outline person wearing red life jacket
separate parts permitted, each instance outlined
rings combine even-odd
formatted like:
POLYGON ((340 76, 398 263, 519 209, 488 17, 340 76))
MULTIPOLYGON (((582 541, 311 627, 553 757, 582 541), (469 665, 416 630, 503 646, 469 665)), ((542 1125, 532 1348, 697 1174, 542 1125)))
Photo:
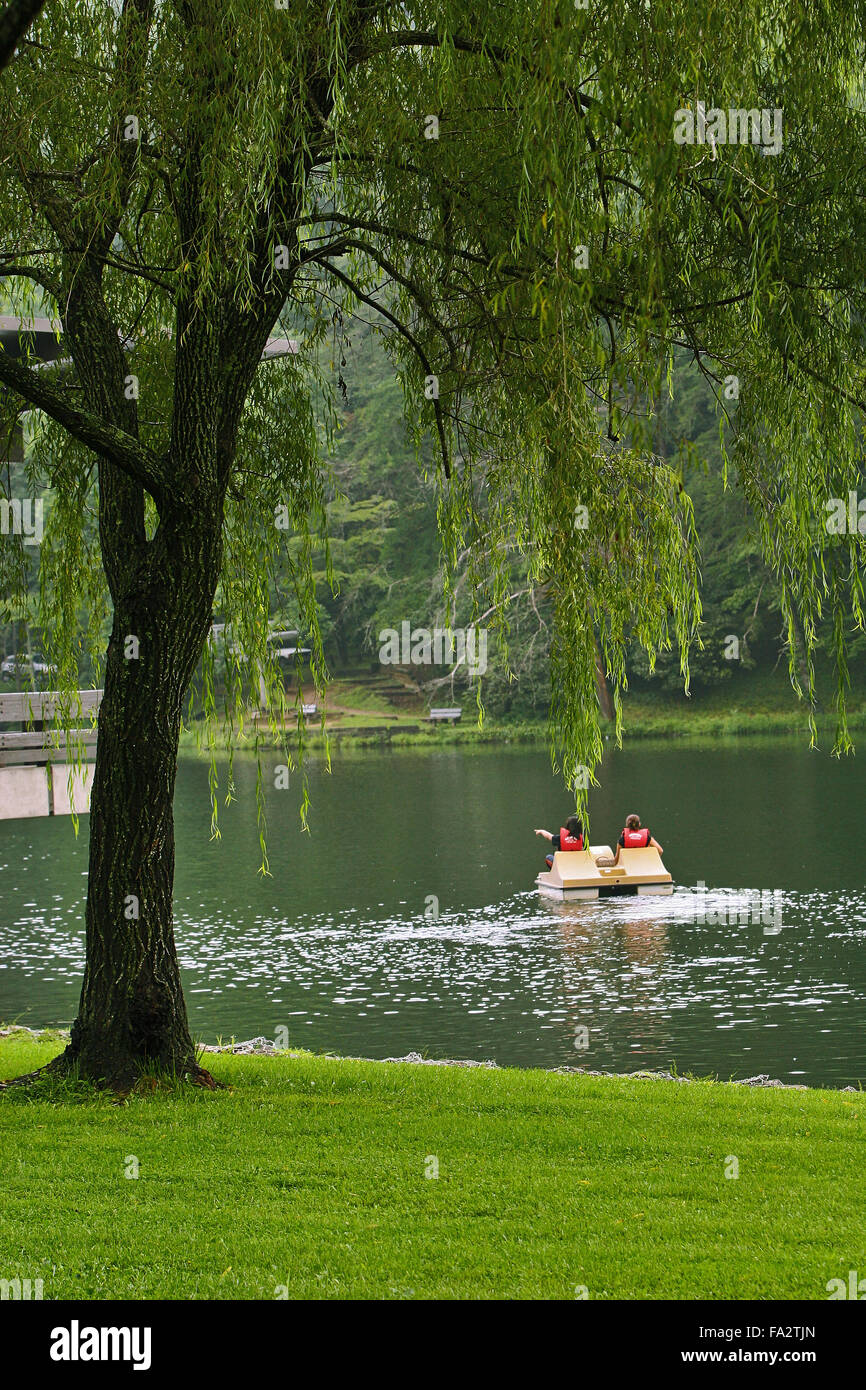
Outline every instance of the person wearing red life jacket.
POLYGON ((632 814, 627 816, 625 826, 619 837, 615 854, 614 863, 618 862, 621 848, 633 848, 654 847, 661 854, 663 850, 661 845, 656 841, 647 828, 642 828, 639 816, 632 814))
MULTIPOLYGON (((554 834, 543 829, 536 829, 535 834, 550 841, 553 851, 573 852, 582 850, 584 846, 584 840, 582 823, 579 817, 573 815, 567 818, 565 826, 561 828, 558 834, 554 834)), ((553 852, 546 856, 547 867, 551 867, 553 863, 553 852)))

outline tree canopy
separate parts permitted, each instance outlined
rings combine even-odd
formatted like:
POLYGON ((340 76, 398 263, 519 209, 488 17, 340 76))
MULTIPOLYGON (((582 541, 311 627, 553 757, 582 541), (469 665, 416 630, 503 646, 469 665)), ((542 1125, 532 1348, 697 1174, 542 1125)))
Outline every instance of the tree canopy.
MULTIPOLYGON (((66 359, 49 371, 0 353, 7 410, 31 409, 31 467, 49 479, 54 500, 41 552, 44 627, 54 629, 64 682, 75 685, 80 612, 112 606, 94 807, 111 829, 91 866, 90 915, 105 911, 113 864, 151 864, 141 837, 167 847, 179 706, 205 645, 216 592, 250 672, 268 664, 264 619, 283 531, 261 521, 280 515, 304 542, 290 566, 301 610, 316 627, 311 555, 324 519, 321 464, 346 326, 353 313, 373 312, 383 325, 421 461, 438 478, 438 519, 447 565, 466 552, 476 614, 492 612, 503 634, 512 558, 549 587, 554 613, 552 726, 557 760, 569 782, 602 755, 594 660, 599 645, 618 712, 629 642, 638 641, 650 662, 676 640, 684 674, 700 611, 694 518, 677 463, 654 452, 655 422, 678 350, 690 354, 717 394, 721 424, 736 399, 734 430, 721 443, 754 511, 788 626, 803 630, 808 686, 816 625, 831 613, 838 678, 839 748, 846 747, 847 647, 863 619, 860 533, 827 531, 827 499, 845 498, 860 478, 864 367, 864 14, 858 0, 671 1, 496 3, 277 0, 271 5, 244 0, 73 0, 45 7, 0 78, 0 273, 21 313, 39 308, 57 321, 66 359), (141 781, 120 736, 150 731, 164 761, 141 781), (120 803, 135 788, 159 805, 152 827, 120 827, 120 803), (273 334, 298 337, 300 353, 261 361, 273 334)), ((4 585, 20 584, 21 549, 3 544, 4 585)), ((151 982, 137 987, 136 1019, 154 1016, 151 982)), ((170 903, 171 866, 166 848, 156 897, 170 903)))
POLYGON ((262 517, 287 504, 298 527, 322 520, 317 488, 321 409, 346 316, 373 303, 386 326, 413 425, 436 441, 446 555, 469 545, 480 612, 501 600, 509 585, 504 557, 519 547, 556 590, 555 725, 566 769, 600 752, 590 653, 595 623, 615 691, 623 684, 626 635, 633 630, 651 656, 675 635, 685 656, 699 611, 692 518, 676 472, 653 455, 651 417, 663 395, 674 346, 684 344, 727 402, 723 383, 733 377, 739 406, 733 455, 782 586, 783 606, 812 634, 824 609, 839 613, 837 656, 844 677, 846 635, 861 617, 856 536, 844 544, 821 528, 826 498, 846 495, 856 474, 863 387, 863 28, 857 5, 700 5, 486 5, 335 3, 326 14, 316 4, 127 0, 121 7, 76 3, 52 8, 19 53, 2 87, 2 273, 26 309, 35 286, 61 324, 74 369, 60 383, 4 358, 0 378, 60 427, 41 434, 39 460, 59 487, 45 576, 84 588, 94 565, 80 527, 99 456, 104 540, 117 547, 134 511, 172 499, 191 506, 200 486, 186 452, 180 408, 192 393, 215 448, 214 489, 227 489, 225 599, 254 649, 268 556, 248 554, 262 517), (754 142, 677 144, 676 112, 711 107, 781 112, 782 147, 773 153, 754 142), (265 342, 280 320, 302 329, 301 360, 256 369, 265 342), (487 503, 480 535, 475 480, 483 465, 487 503))

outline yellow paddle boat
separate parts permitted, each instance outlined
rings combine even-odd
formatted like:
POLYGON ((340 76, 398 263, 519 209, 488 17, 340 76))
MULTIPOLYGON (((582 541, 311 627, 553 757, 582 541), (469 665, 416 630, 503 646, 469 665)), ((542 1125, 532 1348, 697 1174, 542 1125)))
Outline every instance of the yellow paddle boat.
POLYGON ((652 847, 620 849, 617 863, 609 846, 602 845, 579 851, 554 852, 552 866, 545 872, 539 873, 536 881, 541 895, 563 900, 591 900, 603 897, 626 895, 670 894, 674 891, 671 874, 666 870, 658 850, 652 847))

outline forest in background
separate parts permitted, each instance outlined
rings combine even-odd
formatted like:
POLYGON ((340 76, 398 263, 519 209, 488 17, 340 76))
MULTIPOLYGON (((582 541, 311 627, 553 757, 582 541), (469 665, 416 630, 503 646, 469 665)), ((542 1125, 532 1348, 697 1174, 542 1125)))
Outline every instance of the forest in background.
MULTIPOLYGON (((329 674, 337 678, 379 672, 380 633, 388 629, 462 627, 472 622, 472 596, 467 555, 458 555, 451 594, 447 603, 436 515, 436 484, 418 459, 403 418, 401 385, 373 324, 358 318, 335 336, 333 365, 338 428, 332 449, 326 451, 329 543, 315 554, 316 598, 329 674)), ((729 690, 732 703, 772 692, 772 703, 795 698, 788 682, 788 650, 775 581, 761 557, 759 542, 736 480, 725 487, 716 401, 711 384, 691 364, 674 372, 672 397, 664 400, 657 414, 655 452, 671 462, 681 459, 683 484, 692 500, 700 544, 703 616, 700 647, 691 649, 690 694, 698 702, 711 691, 729 690)), ((516 582, 506 609, 507 663, 492 631, 483 694, 485 709, 497 719, 545 718, 550 696, 549 658, 550 612, 544 586, 530 583, 515 564, 516 582)), ((51 639, 38 625, 38 547, 30 547, 26 597, 0 595, 0 658, 29 649, 51 657, 51 639)), ((653 673, 636 642, 630 650, 629 690, 670 702, 685 698, 678 650, 661 653, 653 673)), ((445 665, 411 668, 428 705, 474 700, 465 668, 445 665)), ((287 562, 279 568, 269 623, 273 629, 292 629, 299 623, 287 562)), ((34 496, 26 461, 3 463, 0 497, 34 496)), ((850 678, 856 695, 866 673, 866 639, 861 635, 854 647, 850 678)), ((97 677, 82 645, 81 684, 90 686, 97 677)), ((46 527, 50 525, 51 491, 42 493, 46 527)), ((295 542, 289 536, 285 553, 290 560, 295 542)), ((824 683, 819 653, 819 692, 824 683)))
MULTIPOLYGON (((342 426, 331 459, 333 498, 329 506, 330 553, 338 591, 331 593, 322 552, 318 557, 317 594, 328 663, 336 676, 378 668, 379 633, 408 621, 413 627, 462 626, 472 620, 472 597, 466 556, 459 556, 451 601, 446 605, 436 519, 436 486, 419 468, 401 414, 401 389, 378 335, 366 322, 355 322, 335 366, 341 400, 342 426)), ((691 695, 698 700, 712 690, 753 698, 758 688, 795 703, 788 676, 788 648, 776 584, 761 555, 759 540, 735 478, 725 487, 718 412, 713 387, 692 365, 674 373, 673 394, 660 409, 654 450, 669 461, 682 460, 683 485, 692 499, 700 542, 703 604, 702 646, 690 652, 691 695)), ((549 699, 549 606, 543 586, 517 581, 506 614, 509 675, 493 636, 483 690, 485 708, 496 717, 530 718, 546 716, 549 699)), ((653 673, 636 642, 630 651, 629 684, 632 691, 669 700, 685 697, 678 650, 661 653, 653 673)), ((420 679, 430 702, 441 705, 468 695, 466 671, 429 667, 420 679)), ((855 692, 866 673, 866 639, 856 643, 850 672, 855 692)), ((830 681, 819 657, 818 691, 830 681)), ((279 619, 291 625, 291 607, 279 619)))

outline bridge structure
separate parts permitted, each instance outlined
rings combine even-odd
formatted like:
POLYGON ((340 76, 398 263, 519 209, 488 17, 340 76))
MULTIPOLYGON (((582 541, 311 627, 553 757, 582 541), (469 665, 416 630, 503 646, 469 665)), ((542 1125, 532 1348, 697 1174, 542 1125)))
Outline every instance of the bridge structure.
MULTIPOLYGON (((89 810, 98 729, 92 721, 64 732, 55 725, 62 698, 58 692, 31 692, 0 694, 0 820, 53 815, 86 814, 89 810)), ((79 690, 71 708, 77 714, 79 703, 82 715, 97 716, 103 690, 79 690)))

